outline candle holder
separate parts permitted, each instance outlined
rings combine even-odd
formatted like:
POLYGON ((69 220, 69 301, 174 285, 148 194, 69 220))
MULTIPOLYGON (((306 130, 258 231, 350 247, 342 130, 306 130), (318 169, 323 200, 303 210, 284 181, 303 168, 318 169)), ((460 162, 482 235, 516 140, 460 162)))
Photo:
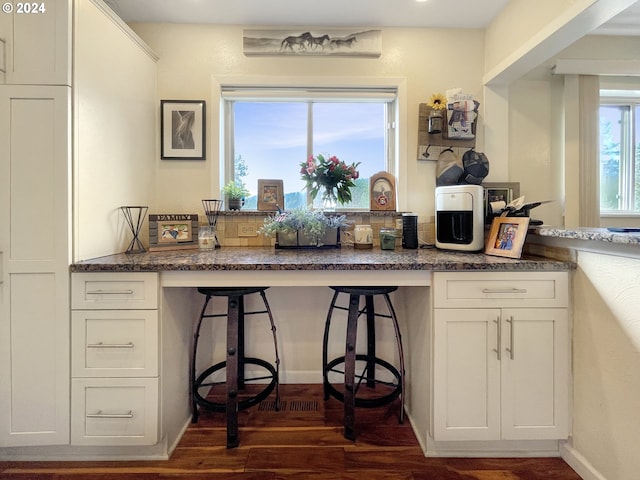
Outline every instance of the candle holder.
POLYGON ((202 201, 204 209, 207 219, 210 230, 214 238, 215 248, 220 248, 220 244, 217 236, 216 225, 218 216, 222 206, 223 202, 222 200, 214 199, 204 199, 202 201))
POLYGON ((139 239, 139 235, 148 210, 147 206, 120 206, 126 221, 133 235, 133 237, 125 253, 129 254, 132 253, 144 253, 146 250, 139 239))

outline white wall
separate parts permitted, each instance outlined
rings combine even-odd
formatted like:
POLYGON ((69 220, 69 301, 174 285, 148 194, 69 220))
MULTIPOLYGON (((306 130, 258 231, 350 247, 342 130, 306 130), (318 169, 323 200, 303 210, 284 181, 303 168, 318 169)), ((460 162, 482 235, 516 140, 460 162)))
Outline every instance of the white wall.
POLYGON ((79 0, 75 9, 74 56, 74 190, 74 261, 125 251, 132 238, 119 207, 125 205, 150 205, 155 197, 155 160, 157 156, 157 121, 156 68, 154 56, 122 21, 113 17, 107 6, 87 0, 79 0))
MULTIPOLYGON (((132 28, 158 53, 158 90, 160 99, 202 99, 207 101, 209 108, 212 96, 212 76, 307 76, 311 78, 322 76, 406 77, 407 83, 407 118, 401 119, 405 133, 401 140, 406 143, 406 158, 399 159, 406 167, 408 183, 407 187, 413 198, 409 208, 419 214, 421 223, 433 216, 433 191, 435 184, 435 162, 417 161, 417 145, 418 104, 427 101, 431 94, 455 87, 460 87, 477 97, 482 104, 483 30, 421 29, 382 29, 382 56, 378 58, 294 57, 245 57, 242 51, 242 27, 233 26, 160 24, 131 24, 132 28)), ((157 189, 160 193, 154 206, 160 211, 201 212, 201 199, 218 194, 218 133, 214 127, 218 120, 211 118, 211 107, 207 111, 207 161, 158 161, 157 189)), ((478 145, 481 152, 483 133, 479 128, 478 145)))

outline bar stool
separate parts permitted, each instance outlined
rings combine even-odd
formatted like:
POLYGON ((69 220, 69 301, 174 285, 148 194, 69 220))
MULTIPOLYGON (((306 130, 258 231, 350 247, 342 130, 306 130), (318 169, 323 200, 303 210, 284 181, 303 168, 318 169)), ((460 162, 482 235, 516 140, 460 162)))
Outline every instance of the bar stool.
POLYGON ((279 409, 279 360, 275 326, 272 314, 264 291, 269 287, 223 287, 221 288, 198 288, 198 292, 206 296, 204 304, 195 332, 190 374, 191 378, 192 423, 197 423, 199 414, 198 407, 219 412, 226 412, 227 430, 227 448, 233 448, 239 445, 238 428, 238 411, 257 404, 269 396, 275 387, 276 395, 276 410, 279 409), (204 318, 226 317, 227 323, 226 360, 210 366, 196 378, 196 359, 201 326, 204 318), (275 351, 275 366, 262 359, 245 356, 245 345, 244 330, 246 316, 259 314, 267 314, 270 322, 275 351), (227 314, 206 314, 207 307, 212 297, 227 297, 227 314), (244 304, 244 296, 259 293, 265 306, 265 310, 246 312, 244 304), (244 389, 246 382, 268 380, 260 391, 248 397, 239 399, 238 392, 244 389), (225 385, 226 402, 217 402, 207 399, 208 391, 218 385, 225 385), (245 378, 245 365, 254 365, 265 371, 264 376, 245 378), (222 369, 226 369, 226 381, 215 381, 212 375, 222 369))
POLYGON ((389 296, 398 287, 333 287, 334 293, 326 319, 323 343, 323 388, 325 401, 331 396, 344 403, 344 437, 355 441, 355 407, 373 408, 388 404, 400 396, 401 406, 399 417, 400 424, 404 421, 404 405, 405 377, 404 358, 400 331, 396 315, 389 296), (376 355, 375 317, 382 317, 392 319, 399 358, 399 369, 376 355), (328 361, 328 342, 331 320, 335 309, 348 311, 346 335, 345 355, 328 361), (356 353, 357 326, 360 315, 366 315, 367 350, 365 354, 356 353), (378 383, 392 388, 379 395, 368 393, 358 396, 358 392, 363 382, 367 388, 374 389, 378 383), (329 373, 344 375, 344 386, 341 392, 329 382, 329 373), (375 295, 381 295, 386 303, 388 314, 376 312, 374 308, 374 299, 375 295), (335 305, 340 294, 349 294, 349 307, 335 305), (391 374, 392 380, 381 380, 376 374, 376 367, 391 374), (362 372, 356 373, 356 365, 363 365, 362 372), (360 297, 365 298, 364 307, 360 309, 360 297))

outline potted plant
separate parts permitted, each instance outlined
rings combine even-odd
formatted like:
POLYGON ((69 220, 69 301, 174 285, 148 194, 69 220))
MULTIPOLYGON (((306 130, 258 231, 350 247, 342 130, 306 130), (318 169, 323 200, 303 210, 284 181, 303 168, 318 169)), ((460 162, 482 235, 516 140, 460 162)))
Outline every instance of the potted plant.
POLYGON ((222 193, 226 200, 228 210, 240 210, 244 203, 244 198, 250 194, 243 182, 230 181, 229 183, 222 187, 222 193))
POLYGON ((276 248, 318 247, 333 248, 340 248, 340 228, 349 225, 345 215, 327 215, 320 210, 300 209, 292 209, 291 211, 279 213, 265 218, 264 225, 260 228, 259 233, 268 237, 276 237, 276 248))

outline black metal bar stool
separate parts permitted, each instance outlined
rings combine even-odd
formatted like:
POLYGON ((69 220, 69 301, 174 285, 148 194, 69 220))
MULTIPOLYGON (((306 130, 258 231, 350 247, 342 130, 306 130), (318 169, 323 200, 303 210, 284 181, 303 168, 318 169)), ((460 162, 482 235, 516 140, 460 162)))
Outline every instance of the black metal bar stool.
POLYGON ((276 395, 276 411, 279 407, 279 359, 275 323, 265 293, 266 287, 222 287, 220 288, 198 288, 198 292, 206 296, 203 308, 195 331, 191 367, 192 422, 196 424, 199 414, 198 407, 219 412, 226 412, 227 430, 227 448, 233 448, 239 445, 238 428, 238 411, 257 404, 269 396, 275 387, 276 395), (215 364, 209 367, 196 377, 196 359, 201 326, 204 318, 227 317, 226 360, 215 364), (267 314, 270 322, 275 351, 275 366, 262 359, 245 356, 244 324, 247 315, 267 314), (227 314, 206 314, 207 307, 212 297, 227 297, 227 314), (265 306, 265 310, 246 312, 244 304, 244 296, 259 293, 265 306), (264 388, 248 397, 239 399, 238 393, 244 389, 246 382, 261 381, 265 382, 264 388), (226 402, 217 402, 207 399, 210 390, 219 385, 225 385, 226 402), (264 376, 245 378, 245 368, 247 364, 256 366, 265 371, 264 376), (226 368, 226 381, 216 381, 213 374, 226 368))
POLYGON ((388 404, 400 396, 401 406, 399 417, 400 424, 404 421, 404 405, 405 377, 404 358, 400 331, 396 315, 389 296, 398 287, 329 287, 334 290, 325 325, 323 344, 323 386, 325 401, 331 396, 344 403, 344 437, 355 441, 355 407, 373 408, 388 404), (391 319, 393 323, 399 359, 399 368, 376 356, 375 317, 382 317, 391 319), (331 320, 335 309, 348 311, 346 335, 345 355, 328 361, 328 343, 331 320), (367 350, 365 354, 356 353, 357 328, 358 321, 361 315, 366 315, 367 350), (378 395, 367 392, 359 397, 358 392, 363 383, 368 389, 374 389, 378 383, 389 387, 378 395), (344 375, 344 385, 342 392, 329 382, 329 373, 344 375), (375 295, 381 295, 386 303, 388 314, 376 312, 374 306, 375 295), (343 293, 349 295, 349 307, 335 305, 339 295, 343 293), (376 374, 376 367, 391 374, 390 381, 381 379, 376 374), (364 297, 364 307, 360 309, 360 297, 364 297), (356 372, 356 367, 361 367, 361 371, 356 372))

